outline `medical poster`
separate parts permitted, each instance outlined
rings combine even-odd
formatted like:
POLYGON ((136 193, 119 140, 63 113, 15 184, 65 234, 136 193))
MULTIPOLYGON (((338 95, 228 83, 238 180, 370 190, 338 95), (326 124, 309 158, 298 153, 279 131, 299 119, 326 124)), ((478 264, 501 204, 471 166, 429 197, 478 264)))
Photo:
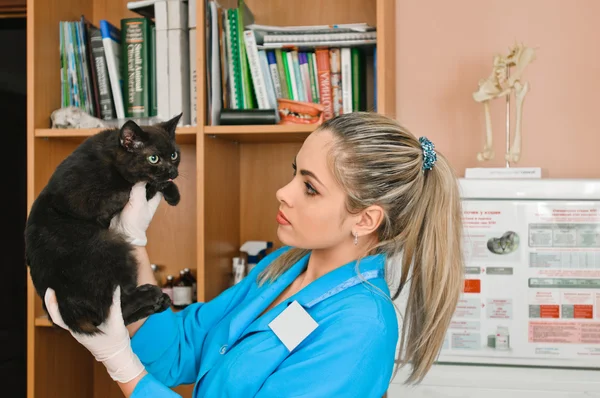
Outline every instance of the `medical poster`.
POLYGON ((464 200, 463 207, 465 270, 463 291, 439 357, 439 362, 493 363, 585 367, 600 367, 600 202, 581 201, 464 200))

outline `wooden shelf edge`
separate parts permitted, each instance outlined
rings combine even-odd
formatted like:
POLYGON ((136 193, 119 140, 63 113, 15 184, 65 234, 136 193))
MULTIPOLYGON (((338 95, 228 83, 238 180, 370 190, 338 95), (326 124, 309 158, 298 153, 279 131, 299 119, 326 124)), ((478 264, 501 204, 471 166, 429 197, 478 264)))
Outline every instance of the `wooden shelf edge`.
POLYGON ((51 321, 49 320, 47 316, 40 316, 35 318, 34 325, 37 327, 53 327, 53 325, 51 321))
POLYGON ((237 126, 233 125, 221 126, 208 126, 204 127, 204 135, 207 137, 215 137, 231 141, 249 143, 262 143, 303 142, 307 137, 311 133, 319 126, 315 124, 309 125, 296 124, 298 125, 249 125, 237 126))
MULTIPOLYGON (((35 137, 56 138, 71 138, 88 137, 98 133, 106 129, 106 128, 75 129, 63 129, 41 128, 37 128, 34 133, 35 137)), ((197 126, 184 126, 182 127, 178 127, 176 131, 177 135, 196 135, 197 130, 197 126)))
POLYGON ((292 124, 280 125, 277 124, 273 125, 236 125, 204 126, 204 134, 211 135, 243 134, 276 134, 299 133, 310 133, 315 130, 318 126, 317 124, 292 124))
MULTIPOLYGON (((37 138, 60 139, 82 140, 100 132, 106 128, 75 129, 53 129, 43 128, 43 129, 34 129, 34 136, 37 138)), ((178 144, 193 144, 196 142, 197 130, 197 126, 183 126, 176 129, 176 140, 178 144)))

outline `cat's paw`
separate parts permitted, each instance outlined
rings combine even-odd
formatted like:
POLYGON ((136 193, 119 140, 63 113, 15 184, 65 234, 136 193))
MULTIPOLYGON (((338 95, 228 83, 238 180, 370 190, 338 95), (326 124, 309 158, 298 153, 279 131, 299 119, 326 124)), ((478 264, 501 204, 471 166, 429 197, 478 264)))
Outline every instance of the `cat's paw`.
POLYGON ((159 190, 159 189, 156 185, 149 183, 147 184, 146 185, 146 200, 148 200, 152 199, 159 190))
POLYGON ((176 206, 179 202, 180 200, 180 193, 178 187, 173 182, 169 182, 166 187, 162 189, 163 196, 167 203, 172 206, 176 206))
POLYGON ((122 313, 125 324, 128 325, 140 319, 155 313, 163 311, 170 307, 171 303, 170 297, 161 290, 158 286, 150 284, 144 284, 127 293, 122 298, 122 313))
POLYGON ((157 300, 155 307, 155 312, 161 312, 167 309, 172 305, 172 300, 171 302, 170 296, 165 293, 163 293, 161 297, 157 300))

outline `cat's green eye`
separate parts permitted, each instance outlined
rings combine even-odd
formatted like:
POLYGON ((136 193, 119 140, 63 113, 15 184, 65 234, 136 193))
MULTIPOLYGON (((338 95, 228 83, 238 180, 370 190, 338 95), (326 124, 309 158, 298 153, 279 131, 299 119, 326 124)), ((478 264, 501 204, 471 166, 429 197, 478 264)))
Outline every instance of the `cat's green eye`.
POLYGON ((160 158, 156 155, 149 155, 147 159, 151 164, 155 164, 158 163, 159 159, 160 158))
POLYGON ((171 155, 171 160, 173 160, 173 161, 177 159, 178 158, 178 154, 177 152, 173 152, 171 155))

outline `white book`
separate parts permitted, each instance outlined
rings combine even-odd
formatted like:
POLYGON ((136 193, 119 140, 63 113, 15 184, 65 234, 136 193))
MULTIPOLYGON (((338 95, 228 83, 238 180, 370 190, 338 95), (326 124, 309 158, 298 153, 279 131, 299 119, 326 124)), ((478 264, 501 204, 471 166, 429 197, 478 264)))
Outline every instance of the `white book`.
POLYGON ((121 71, 121 41, 120 30, 106 20, 101 20, 99 25, 101 32, 106 61, 117 119, 125 119, 124 106, 122 92, 123 83, 121 71))
POLYGON ((211 119, 214 125, 219 120, 222 107, 222 91, 220 46, 219 33, 218 14, 217 3, 214 1, 210 1, 209 4, 211 12, 211 41, 210 45, 211 57, 210 55, 211 64, 207 66, 210 67, 211 87, 211 99, 211 119))
POLYGON ((465 173, 465 178, 476 179, 529 179, 533 178, 535 179, 542 178, 542 171, 540 167, 506 167, 504 168, 500 167, 496 168, 488 167, 482 167, 478 168, 466 168, 465 173))
POLYGON ((341 66, 342 88, 343 113, 345 114, 353 112, 352 103, 352 70, 351 53, 351 49, 347 47, 343 47, 341 50, 341 66))
POLYGON ((244 35, 245 47, 253 85, 259 109, 268 109, 270 108, 266 86, 261 69, 256 42, 253 30, 245 30, 244 35))
POLYGON ((156 33, 156 64, 157 70, 156 74, 157 94, 157 115, 160 119, 167 120, 174 116, 170 110, 169 91, 169 73, 168 69, 169 65, 168 52, 167 12, 167 0, 159 0, 154 3, 154 9, 156 33))
POLYGON ((252 23, 245 28, 259 31, 270 32, 299 33, 323 33, 346 32, 363 32, 375 30, 375 27, 364 23, 337 24, 335 25, 307 25, 285 26, 263 25, 252 23))
POLYGON ((188 0, 167 0, 167 11, 168 15, 167 24, 167 29, 188 29, 188 25, 189 19, 188 15, 189 7, 188 0))
POLYGON ((297 96, 298 94, 297 100, 305 102, 307 101, 306 92, 305 88, 303 83, 302 74, 299 61, 298 52, 297 50, 293 50, 288 52, 291 53, 292 63, 288 64, 289 68, 294 70, 294 74, 297 96))
POLYGON ((178 125, 189 125, 191 113, 190 102, 190 62, 188 22, 188 5, 187 1, 175 0, 167 0, 167 24, 168 46, 168 65, 169 109, 171 116, 183 113, 178 125))
POLYGON ((292 48, 305 50, 306 49, 314 49, 320 47, 336 47, 340 48, 347 47, 358 47, 367 46, 371 47, 377 43, 377 39, 363 39, 359 40, 344 40, 334 41, 336 40, 328 41, 304 42, 290 43, 264 43, 258 46, 259 49, 281 49, 292 48))
POLYGON ((175 115, 183 113, 178 125, 190 125, 190 93, 189 50, 189 35, 187 31, 182 29, 168 30, 168 48, 169 70, 169 108, 171 115, 175 115))
POLYGON ((260 63, 260 67, 265 83, 267 94, 268 101, 270 109, 277 109, 278 107, 277 97, 275 87, 273 80, 271 76, 271 70, 270 70, 266 53, 264 50, 258 51, 258 55, 260 63))
POLYGON ((312 102, 312 93, 310 79, 310 75, 308 63, 308 57, 306 57, 306 53, 303 54, 303 58, 307 60, 307 62, 300 62, 300 53, 298 53, 299 65, 301 79, 301 83, 303 87, 304 97, 306 102, 312 102))
POLYGON ((197 76, 196 53, 196 44, 197 46, 196 35, 197 5, 196 0, 189 0, 188 7, 188 12, 189 56, 189 60, 190 64, 189 68, 190 90, 190 125, 197 125, 197 76))

